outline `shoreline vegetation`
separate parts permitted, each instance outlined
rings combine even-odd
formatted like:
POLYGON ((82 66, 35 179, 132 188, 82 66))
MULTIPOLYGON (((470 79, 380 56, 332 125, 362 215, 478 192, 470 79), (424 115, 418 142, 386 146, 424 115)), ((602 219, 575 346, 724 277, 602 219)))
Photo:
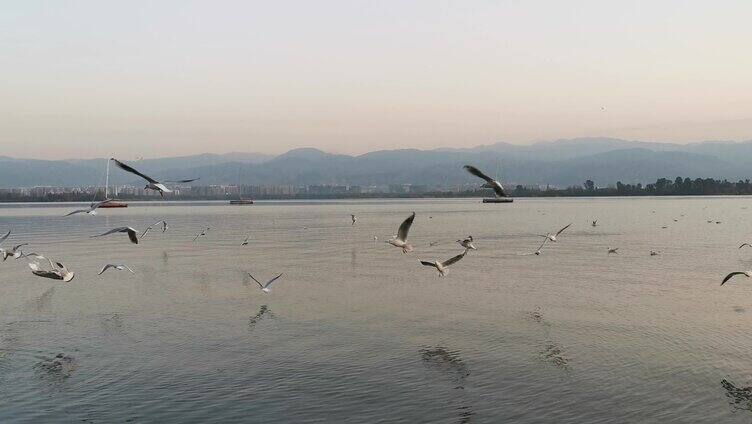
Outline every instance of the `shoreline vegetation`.
MULTIPOLYGON (((513 186, 507 186, 510 197, 602 197, 625 196, 701 196, 724 195, 752 195, 752 182, 748 179, 735 182, 710 178, 698 178, 694 179, 677 177, 676 179, 659 178, 655 183, 645 184, 625 184, 620 181, 608 187, 597 187, 593 181, 587 180, 580 186, 572 186, 565 188, 513 186)), ((332 193, 317 195, 306 193, 287 195, 265 195, 253 196, 254 200, 320 200, 327 199, 428 198, 470 198, 493 197, 494 193, 490 188, 458 191, 427 191, 420 193, 332 193)), ((0 203, 21 202, 92 202, 92 193, 76 192, 64 193, 49 193, 43 196, 23 195, 12 193, 0 193, 0 203)), ((151 195, 118 195, 116 199, 126 201, 149 201, 232 200, 233 196, 209 196, 169 195, 163 197, 151 195)), ((100 200, 103 196, 103 191, 96 194, 100 200)))

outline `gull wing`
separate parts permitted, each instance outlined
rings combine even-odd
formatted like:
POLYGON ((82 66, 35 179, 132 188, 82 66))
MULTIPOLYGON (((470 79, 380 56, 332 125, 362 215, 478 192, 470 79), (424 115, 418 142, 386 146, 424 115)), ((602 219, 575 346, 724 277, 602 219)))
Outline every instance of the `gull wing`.
POLYGON ((470 173, 490 183, 492 183, 494 180, 486 175, 481 171, 477 168, 471 165, 464 165, 466 166, 462 167, 470 173))
POLYGON ((111 264, 106 264, 106 265, 102 267, 98 274, 99 275, 103 274, 107 269, 115 267, 115 265, 111 264))
POLYGON ((138 239, 136 231, 133 228, 127 227, 126 231, 131 242, 135 244, 138 244, 138 239))
POLYGON ((739 250, 740 249, 745 246, 747 246, 752 247, 752 245, 751 245, 748 243, 743 243, 743 244, 739 246, 739 250))
POLYGON ((101 206, 102 205, 109 203, 113 201, 112 199, 105 199, 105 200, 95 203, 94 202, 91 206, 92 211, 93 210, 101 206))
POLYGON ((113 160, 117 166, 125 171, 139 176, 143 178, 149 182, 154 184, 158 184, 159 182, 148 176, 125 164, 121 162, 114 158, 111 158, 112 162, 113 160))
POLYGON ((253 275, 249 273, 247 273, 250 278, 254 280, 259 286, 259 287, 263 289, 264 287, 253 275))
POLYGON ((746 273, 744 272, 731 272, 725 277, 721 283, 721 286, 732 278, 737 275, 746 275, 746 273))
POLYGON ((420 263, 425 266, 436 267, 436 264, 432 262, 420 260, 420 263))
POLYGON ((538 251, 542 249, 548 240, 548 238, 546 237, 541 244, 537 250, 538 250, 538 251))
POLYGON ((269 281, 268 281, 264 287, 265 288, 269 288, 272 284, 274 282, 278 279, 284 274, 282 273, 281 273, 275 277, 269 281))
POLYGON ((557 236, 563 232, 565 230, 573 224, 571 223, 567 225, 559 230, 555 235, 557 236))
POLYGON ((104 236, 115 233, 122 232, 127 232, 129 228, 130 227, 118 227, 101 234, 89 236, 92 237, 99 237, 104 236))
POLYGON ((173 180, 167 180, 164 182, 171 183, 187 183, 195 181, 201 179, 199 178, 194 178, 192 179, 173 180))
POLYGON ((80 213, 85 213, 90 211, 92 209, 78 209, 80 210, 75 210, 63 216, 66 217, 80 213))
POLYGON ((413 212, 412 215, 403 221, 398 230, 398 239, 403 240, 401 241, 406 241, 408 234, 408 233, 413 222, 415 217, 415 212, 413 212))
POLYGON ((463 258, 467 253, 466 249, 464 252, 449 259, 443 262, 442 263, 443 266, 447 267, 457 262, 463 258))
POLYGON ((4 242, 10 235, 11 233, 10 229, 7 233, 2 236, 0 236, 0 243, 4 242))

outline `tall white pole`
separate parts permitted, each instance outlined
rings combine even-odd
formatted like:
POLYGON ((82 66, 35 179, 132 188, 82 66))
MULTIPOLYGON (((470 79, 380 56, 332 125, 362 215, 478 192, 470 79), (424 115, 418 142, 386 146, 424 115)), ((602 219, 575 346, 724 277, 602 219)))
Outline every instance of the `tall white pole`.
POLYGON ((107 200, 108 198, 109 175, 109 173, 110 159, 107 160, 106 175, 105 192, 104 196, 104 200, 107 200))

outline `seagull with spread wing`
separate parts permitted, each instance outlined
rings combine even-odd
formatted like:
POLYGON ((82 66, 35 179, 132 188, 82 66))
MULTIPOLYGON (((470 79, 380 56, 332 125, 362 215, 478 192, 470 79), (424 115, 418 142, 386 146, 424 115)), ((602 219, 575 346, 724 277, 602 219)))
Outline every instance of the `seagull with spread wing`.
POLYGON ((448 271, 447 268, 451 265, 457 262, 463 258, 467 253, 467 249, 465 249, 464 252, 442 262, 438 261, 434 261, 432 262, 420 260, 420 263, 425 266, 433 267, 437 269, 441 277, 444 277, 448 271))
POLYGON ((207 228, 202 229, 202 231, 196 234, 192 241, 194 241, 195 242, 198 238, 202 236, 206 236, 206 232, 211 228, 209 227, 205 227, 207 228))
POLYGON ((137 244, 139 243, 136 230, 131 227, 118 227, 101 234, 89 236, 93 238, 105 236, 110 234, 119 233, 127 233, 129 238, 132 243, 137 244))
POLYGON ((124 270, 128 270, 130 273, 135 274, 135 273, 131 268, 126 265, 118 264, 107 264, 99 271, 98 275, 102 275, 105 271, 111 268, 112 268, 119 271, 124 270))
POLYGON ((415 211, 408 218, 403 221, 399 228, 396 236, 385 242, 397 247, 401 248, 403 253, 405 254, 413 250, 413 246, 408 243, 407 240, 408 233, 413 222, 415 217, 415 211))
POLYGON ((84 213, 91 215, 97 215, 96 209, 103 205, 112 201, 112 199, 106 199, 99 202, 92 202, 89 207, 90 208, 84 209, 80 209, 72 211, 63 216, 67 217, 75 214, 84 213))
POLYGON ((45 278, 60 280, 67 282, 71 281, 74 277, 73 272, 69 271, 62 263, 53 261, 41 255, 33 254, 38 259, 46 259, 50 265, 50 269, 46 270, 41 267, 39 263, 35 262, 31 262, 28 264, 33 274, 45 278))
MULTIPOLYGON (((146 180, 148 183, 145 187, 145 189, 149 189, 159 191, 162 197, 166 191, 167 193, 172 192, 164 184, 142 173, 130 166, 125 164, 114 158, 111 158, 112 162, 113 160, 117 166, 125 171, 136 175, 146 180)), ((166 181, 169 182, 176 182, 178 183, 194 181, 198 179, 198 178, 194 179, 190 179, 173 181, 166 181)))
POLYGON ((477 250, 473 243, 474 239, 470 234, 466 239, 461 240, 457 240, 457 241, 460 245, 466 249, 473 250, 477 250))
POLYGON ((470 173, 486 181, 486 183, 481 187, 485 188, 489 188, 493 189, 497 197, 508 197, 504 190, 500 182, 486 175, 481 171, 477 168, 471 165, 465 165, 464 168, 470 173))
POLYGON ((8 257, 12 257, 17 260, 19 257, 25 256, 24 255, 20 248, 29 244, 27 243, 23 243, 18 245, 13 246, 9 249, 4 249, 0 248, 0 254, 4 262, 8 257))
POLYGON ((740 249, 746 246, 748 247, 752 247, 752 245, 748 243, 744 243, 740 245, 739 248, 740 249))
POLYGON ((573 224, 570 223, 553 234, 549 233, 545 235, 539 235, 540 237, 544 237, 553 242, 557 242, 557 237, 564 231, 573 224))
POLYGON ((248 276, 256 282, 264 293, 268 293, 271 291, 270 287, 272 284, 274 282, 282 276, 283 274, 281 273, 272 279, 270 280, 265 284, 263 284, 257 280, 254 276, 249 273, 248 272, 248 276))
POLYGON ((352 221, 351 225, 355 225, 357 220, 356 216, 353 214, 351 214, 351 223, 352 221))
POLYGON ((142 238, 155 226, 156 226, 161 223, 162 225, 162 233, 166 232, 169 227, 168 226, 167 222, 163 220, 160 220, 147 227, 143 232, 140 237, 142 238))

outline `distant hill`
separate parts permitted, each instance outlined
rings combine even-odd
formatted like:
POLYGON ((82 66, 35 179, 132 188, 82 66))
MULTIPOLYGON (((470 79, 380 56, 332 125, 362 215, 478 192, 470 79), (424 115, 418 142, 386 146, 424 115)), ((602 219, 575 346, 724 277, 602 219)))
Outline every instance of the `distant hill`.
MULTIPOLYGON (((250 153, 212 154, 131 161, 125 161, 157 179, 200 177, 198 184, 318 184, 373 185, 402 184, 453 185, 478 181, 460 168, 465 164, 473 163, 494 176, 499 168, 499 177, 507 184, 548 184, 556 186, 580 185, 585 179, 593 179, 600 187, 620 181, 624 183, 653 182, 656 178, 681 176, 744 179, 752 176, 752 142, 707 142, 685 145, 666 143, 655 143, 607 138, 580 138, 537 143, 524 146, 500 143, 463 149, 446 149, 424 150, 409 149, 376 151, 357 156, 332 154, 313 148, 296 149, 275 157, 250 153)), ((77 186, 102 184, 106 159, 51 161, 16 159, 0 156, 0 187, 47 185, 77 186)), ((112 169, 111 181, 116 184, 141 182, 118 169, 112 169)))

